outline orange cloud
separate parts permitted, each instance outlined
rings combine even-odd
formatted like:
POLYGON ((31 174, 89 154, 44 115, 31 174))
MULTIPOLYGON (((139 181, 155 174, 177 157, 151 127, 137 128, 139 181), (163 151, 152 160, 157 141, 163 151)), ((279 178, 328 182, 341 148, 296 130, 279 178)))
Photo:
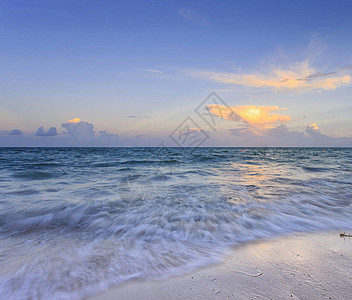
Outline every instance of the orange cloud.
POLYGON ((69 120, 69 123, 79 123, 80 122, 80 118, 74 118, 71 120, 69 120))
POLYGON ((333 90, 339 87, 344 85, 348 85, 351 81, 351 76, 347 75, 343 76, 335 77, 331 78, 327 78, 323 80, 321 80, 314 85, 314 83, 312 86, 313 88, 318 89, 320 84, 320 86, 324 89, 327 90, 333 90))
POLYGON ((234 121, 242 121, 247 124, 260 128, 273 128, 273 124, 280 122, 280 123, 284 123, 290 121, 292 117, 285 115, 281 115, 277 113, 273 113, 273 111, 281 111, 287 108, 280 108, 277 106, 257 106, 253 105, 243 106, 236 106, 230 107, 231 111, 225 106, 216 104, 206 105, 209 112, 223 119, 234 121))
POLYGON ((315 123, 311 124, 308 124, 308 128, 314 129, 315 130, 319 130, 319 128, 317 124, 315 123))
MULTIPOLYGON (((265 88, 297 90, 309 89, 324 90, 332 90, 351 83, 351 75, 342 75, 338 72, 320 73, 314 68, 309 65, 309 61, 306 60, 299 63, 294 64, 286 68, 275 68, 266 73, 240 74, 232 73, 210 72, 193 72, 192 76, 200 77, 228 84, 242 85, 244 86, 260 88, 265 88)), ((340 71, 351 69, 349 68, 340 69, 340 71)))

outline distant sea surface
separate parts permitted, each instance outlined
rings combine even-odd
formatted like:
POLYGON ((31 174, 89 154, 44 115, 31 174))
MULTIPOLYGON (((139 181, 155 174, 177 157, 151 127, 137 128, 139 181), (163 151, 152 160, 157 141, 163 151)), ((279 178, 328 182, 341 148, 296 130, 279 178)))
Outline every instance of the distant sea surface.
POLYGON ((134 278, 158 278, 182 273, 219 261, 228 249, 243 242, 298 232, 329 230, 352 231, 352 148, 283 148, 45 148, 0 148, 0 299, 77 299, 134 278))

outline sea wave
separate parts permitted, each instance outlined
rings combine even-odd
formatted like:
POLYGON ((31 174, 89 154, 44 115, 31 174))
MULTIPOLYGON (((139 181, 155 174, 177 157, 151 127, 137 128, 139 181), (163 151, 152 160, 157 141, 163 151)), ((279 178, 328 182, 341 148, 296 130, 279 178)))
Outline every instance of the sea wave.
MULTIPOLYGON (((162 149, 150 150, 136 149, 62 150, 54 149, 17 151, 16 163, 8 159, 0 176, 0 184, 2 188, 0 206, 0 294, 7 299, 78 299, 90 294, 133 278, 157 278, 181 273, 218 261, 229 247, 248 241, 299 232, 336 229, 343 230, 352 230, 352 197, 351 174, 347 167, 352 149, 335 149, 335 155, 319 152, 315 149, 244 149, 243 153, 233 148, 209 149, 204 150, 162 149), (30 160, 40 165, 40 169, 30 169, 30 160), (144 153, 159 154, 159 159, 150 158, 144 153), (303 166, 302 156, 313 158, 303 166), (52 167, 52 163, 59 165, 58 170, 52 167), (39 152, 43 160, 37 161, 39 152), (203 162, 204 157, 213 158, 203 162), (122 167, 120 162, 126 162, 122 167)), ((0 152, 0 159, 11 157, 15 154, 14 149, 0 152)))

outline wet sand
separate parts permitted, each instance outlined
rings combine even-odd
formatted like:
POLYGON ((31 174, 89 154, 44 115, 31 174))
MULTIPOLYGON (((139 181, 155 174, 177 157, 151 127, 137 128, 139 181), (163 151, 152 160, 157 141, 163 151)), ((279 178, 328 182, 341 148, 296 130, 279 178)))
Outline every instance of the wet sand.
POLYGON ((342 238, 337 231, 333 232, 302 234, 274 239, 256 241, 233 248, 224 259, 222 263, 210 266, 184 275, 156 280, 134 280, 89 298, 90 300, 134 299, 271 299, 352 299, 352 237, 342 238))

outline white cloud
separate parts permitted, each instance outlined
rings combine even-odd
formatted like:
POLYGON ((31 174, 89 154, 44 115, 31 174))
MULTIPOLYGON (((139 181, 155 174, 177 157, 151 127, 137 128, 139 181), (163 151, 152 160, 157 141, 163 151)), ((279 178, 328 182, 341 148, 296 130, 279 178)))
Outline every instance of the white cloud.
POLYGON ((72 139, 70 143, 75 145, 90 146, 120 146, 121 143, 119 135, 105 131, 99 131, 98 134, 95 133, 93 124, 86 121, 83 121, 78 118, 75 118, 65 123, 62 123, 62 127, 66 129, 65 134, 69 134, 72 139))
POLYGON ((23 134, 24 133, 20 130, 18 129, 14 129, 10 131, 6 130, 2 130, 0 131, 0 135, 4 135, 17 136, 22 136, 23 134))
POLYGON ((179 9, 178 11, 180 15, 184 18, 200 25, 205 26, 209 25, 209 21, 206 20, 206 19, 199 15, 195 15, 192 11, 191 9, 179 9))
POLYGON ((42 125, 37 131, 35 134, 36 136, 40 136, 44 137, 53 136, 59 135, 57 133, 56 127, 50 127, 46 132, 43 127, 42 125))
POLYGON ((23 132, 22 131, 18 129, 15 129, 11 131, 7 134, 15 136, 19 136, 23 135, 23 132))
POLYGON ((120 139, 119 135, 110 133, 106 131, 99 131, 99 134, 96 139, 100 145, 111 146, 115 146, 119 145, 120 139))
POLYGON ((340 69, 337 71, 321 73, 312 67, 307 59, 303 61, 293 64, 285 68, 281 67, 272 68, 272 69, 265 73, 260 72, 246 73, 227 73, 208 71, 196 71, 190 72, 190 75, 231 85, 238 85, 257 88, 268 88, 278 90, 330 90, 334 90, 340 87, 349 85, 351 82, 351 76, 347 73, 350 69, 349 67, 340 69))
POLYGON ((143 119, 144 118, 151 119, 151 117, 143 115, 141 116, 134 115, 130 115, 128 116, 127 117, 127 118, 134 119, 143 119))
POLYGON ((66 123, 62 123, 61 126, 66 129, 66 130, 65 134, 69 134, 73 137, 77 139, 89 139, 95 136, 94 127, 92 123, 89 123, 85 121, 82 121, 78 118, 74 118, 66 123))
POLYGON ((314 123, 317 126, 308 125, 304 130, 298 131, 292 130, 283 124, 273 128, 269 128, 260 130, 251 128, 249 126, 241 128, 231 129, 230 131, 233 137, 233 145, 250 146, 295 146, 320 146, 324 147, 329 146, 352 146, 352 139, 348 138, 333 138, 323 134, 319 131, 318 126, 314 123))
POLYGON ((233 86, 242 86, 256 88, 286 91, 306 91, 313 90, 317 91, 326 90, 333 90, 345 86, 350 85, 352 81, 351 71, 352 67, 351 65, 340 68, 335 68, 330 71, 323 71, 312 65, 316 62, 317 58, 323 51, 326 48, 322 41, 314 39, 309 44, 307 48, 305 57, 300 60, 293 61, 287 57, 282 50, 276 55, 274 59, 270 60, 270 65, 266 62, 262 62, 268 67, 263 71, 256 70, 249 72, 242 72, 241 68, 237 68, 237 72, 226 72, 206 70, 197 70, 185 71, 190 75, 196 77, 223 83, 233 86))
POLYGON ((157 74, 164 73, 160 70, 156 69, 143 69, 143 71, 150 73, 157 74))

